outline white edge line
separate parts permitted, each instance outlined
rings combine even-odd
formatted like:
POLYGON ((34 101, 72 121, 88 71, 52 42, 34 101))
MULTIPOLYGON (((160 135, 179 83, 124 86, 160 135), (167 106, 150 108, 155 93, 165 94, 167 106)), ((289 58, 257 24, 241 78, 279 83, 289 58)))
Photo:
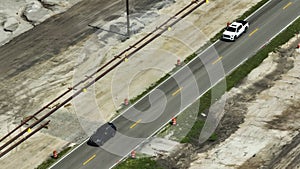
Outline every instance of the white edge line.
POLYGON ((259 8, 253 13, 252 13, 247 17, 244 19, 247 20, 259 11, 264 7, 269 4, 272 0, 270 0, 267 2, 259 8))
MULTIPOLYGON (((187 66, 196 59, 199 57, 196 57, 194 58, 188 62, 188 64, 187 64, 182 67, 169 77, 162 82, 160 84, 150 91, 145 95, 139 99, 133 104, 131 105, 127 108, 120 114, 117 116, 112 120, 111 120, 112 122, 118 118, 119 118, 119 116, 123 115, 126 111, 132 107, 137 103, 147 96, 159 87, 168 80, 179 72, 184 68, 187 66)), ((202 55, 205 52, 212 47, 221 40, 218 40, 216 41, 201 52, 196 56, 198 56, 202 55)), ((250 18, 250 16, 251 16, 258 12, 259 10, 272 1, 273 0, 271 0, 269 1, 265 4, 259 8, 253 13, 248 17, 246 19, 250 18)))
MULTIPOLYGON (((167 122, 154 132, 148 137, 133 149, 132 150, 136 149, 138 147, 151 137, 156 133, 160 131, 165 125, 169 123, 169 121, 167 121, 167 122)), ((282 29, 272 37, 271 36, 270 41, 272 40, 283 31, 289 26, 297 20, 300 16, 299 16, 296 18, 282 29)), ((202 96, 209 90, 217 84, 222 80, 225 78, 221 78, 214 84, 204 92, 195 99, 196 100, 197 100, 202 96)), ((225 75, 231 74, 232 72, 233 71, 241 65, 250 58, 245 58, 244 60, 237 65, 225 75)), ((129 153, 119 160, 117 164, 116 162, 112 167, 111 165, 110 169, 112 168, 121 162, 126 156, 127 158, 130 153, 129 151, 129 153)), ((182 111, 178 112, 175 116, 178 116, 180 114, 187 108, 192 104, 195 102, 193 102, 189 104, 184 108, 183 107, 182 111)), ((199 54, 200 56, 205 50, 199 54)), ((175 74, 180 71, 179 69, 175 74)), ((207 48, 207 49, 211 47, 213 44, 212 45, 207 48)), ((215 44, 217 42, 216 40, 215 44)), ((251 58, 253 56, 252 54, 251 58)), ((149 92, 150 93, 153 91, 149 92)), ((196 56, 195 58, 197 58, 196 56)))
MULTIPOLYGON (((300 16, 297 17, 288 24, 273 36, 267 41, 269 42, 271 41, 282 32, 293 23, 297 20, 300 16)), ((231 70, 227 73, 227 75, 230 74, 238 67, 250 58, 246 58, 231 70)), ((260 47, 255 53, 256 53, 264 47, 260 47)), ((266 45, 268 45, 268 43, 263 44, 266 45)))
MULTIPOLYGON (((122 115, 129 109, 139 102, 141 100, 147 96, 168 80, 184 68, 190 63, 199 57, 196 57, 189 61, 189 63, 180 68, 180 69, 173 74, 149 92, 138 100, 133 104, 131 105, 120 114, 117 116, 112 120, 110 121, 113 121, 118 118, 122 115)), ((48 168, 50 169, 65 158, 66 157, 82 145, 87 142, 89 138, 87 138, 87 139, 77 146, 67 154, 60 159, 50 167, 48 168)), ((249 19, 251 17, 258 12, 265 6, 271 2, 273 0, 269 0, 269 1, 259 8, 253 13, 246 18, 245 20, 249 19)), ((136 149, 139 145, 143 143, 151 137, 157 132, 163 128, 168 122, 163 125, 156 131, 153 133, 137 146, 133 149, 132 150, 136 149)), ((203 54, 205 52, 210 48, 220 41, 221 40, 217 40, 200 53, 197 55, 199 56, 203 54)), ((118 164, 126 157, 131 153, 129 151, 129 153, 119 160, 117 164, 116 162, 113 166, 109 167, 112 168, 118 164)), ((249 59, 247 58, 235 67, 234 68, 233 70, 235 69, 249 59)), ((206 91, 195 100, 199 99, 204 93, 205 93, 212 88, 215 84, 212 86, 206 91)), ((284 29, 279 32, 278 34, 281 33, 285 28, 289 26, 292 22, 291 23, 287 25, 284 29)), ((184 108, 181 112, 177 113, 176 116, 177 116, 187 108, 184 108)), ((219 83, 222 79, 220 79, 220 80, 215 83, 219 83)), ((187 106, 189 106, 193 103, 191 103, 187 106)), ((232 71, 232 70, 229 72, 230 74, 232 71)), ((294 22, 296 19, 292 21, 294 22)), ((273 39, 274 37, 270 38, 273 39)), ((277 35, 277 34, 275 35, 276 37, 277 35)))
POLYGON ((86 143, 89 138, 88 138, 80 144, 74 148, 67 154, 65 155, 52 165, 48 168, 50 169, 55 166, 55 165, 61 161, 70 154, 78 148, 85 143, 86 143))
MULTIPOLYGON (((138 147, 151 137, 156 133, 160 131, 165 125, 169 123, 169 121, 167 121, 167 122, 154 132, 148 137, 133 149, 132 150, 136 149, 138 147)), ((300 16, 299 16, 296 18, 282 29, 271 38, 270 40, 274 39, 275 37, 283 31, 289 26, 293 23, 294 23, 294 21, 298 19, 300 16)), ((202 96, 209 90, 217 84, 222 80, 225 78, 222 78, 220 79, 214 84, 204 92, 195 99, 196 100, 197 100, 202 96)), ((246 61, 249 59, 247 58, 244 59, 244 60, 237 65, 230 71, 225 75, 227 76, 229 74, 241 65, 246 61)), ((178 116, 180 114, 187 108, 192 104, 195 102, 193 102, 189 104, 174 116, 178 116)), ((126 155, 111 167, 112 168, 121 162, 126 157, 130 154, 130 152, 126 155)))
MULTIPOLYGON (((132 107, 139 102, 144 98, 150 94, 164 83, 172 77, 179 72, 189 64, 186 64, 169 77, 162 82, 160 84, 150 91, 145 95, 139 99, 133 104, 126 108, 126 109, 122 111, 122 113, 117 116, 112 120, 110 121, 112 122, 121 116, 132 107)), ((48 168, 50 169, 65 158, 66 157, 78 148, 89 140, 89 138, 86 139, 86 140, 77 146, 67 154, 60 159, 50 167, 48 168)), ((200 53, 197 55, 199 56, 201 55, 213 46, 218 42, 221 40, 218 40, 216 41, 200 53)), ((196 57, 189 61, 189 63, 190 63, 199 57, 196 57)), ((153 136, 153 133, 152 135, 145 139, 146 140, 153 136)), ((119 162, 123 160, 125 156, 123 158, 119 160, 119 162)), ((160 128, 160 129, 165 126, 165 124, 160 128)), ((143 143, 144 141, 139 144, 139 145, 143 143)), ((111 168, 115 166, 114 164, 111 168)), ((126 156, 128 156, 129 152, 126 156)), ((116 164, 118 164, 117 162, 116 164)))
MULTIPOLYGON (((169 123, 169 120, 159 128, 143 141, 138 145, 134 148, 131 150, 134 150, 146 141, 151 137, 153 136, 163 128, 165 127, 165 125, 169 123)), ((206 90, 200 95, 195 99, 195 101, 199 99, 202 96, 209 90, 217 84, 222 80, 224 79, 224 77, 220 79, 214 84, 209 88, 206 90)), ((175 113, 175 117, 179 115, 180 114, 192 104, 194 103, 194 101, 190 103, 186 106, 179 112, 176 115, 175 113)), ((120 162, 126 157, 130 154, 130 152, 121 159, 118 161, 120 162)), ((111 168, 112 168, 119 163, 115 163, 111 168)))

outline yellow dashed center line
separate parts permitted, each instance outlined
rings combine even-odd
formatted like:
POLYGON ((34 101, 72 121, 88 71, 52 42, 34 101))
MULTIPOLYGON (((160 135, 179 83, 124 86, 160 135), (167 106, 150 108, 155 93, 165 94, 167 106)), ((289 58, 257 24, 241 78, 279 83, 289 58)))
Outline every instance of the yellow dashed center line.
POLYGON ((212 64, 216 64, 218 62, 222 59, 222 56, 219 56, 221 57, 217 57, 219 58, 215 60, 212 64))
POLYGON ((135 127, 136 125, 142 121, 142 119, 140 119, 132 125, 130 127, 131 129, 135 127))
POLYGON ((95 154, 92 156, 83 163, 83 165, 85 165, 96 157, 96 154, 95 154))
POLYGON ((179 89, 172 93, 172 96, 174 96, 179 93, 182 89, 184 87, 180 87, 179 89))
POLYGON ((289 7, 292 3, 293 2, 290 2, 284 6, 283 9, 284 10, 289 7))
POLYGON ((256 29, 249 34, 249 37, 253 35, 253 34, 259 30, 257 27, 256 29))

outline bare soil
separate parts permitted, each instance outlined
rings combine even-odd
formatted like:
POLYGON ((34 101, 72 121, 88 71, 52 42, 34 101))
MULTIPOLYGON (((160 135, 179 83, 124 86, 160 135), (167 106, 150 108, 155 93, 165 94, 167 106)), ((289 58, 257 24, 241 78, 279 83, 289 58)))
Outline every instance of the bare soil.
MULTIPOLYGON (((85 1, 77 4, 64 13, 54 16, 0 48, 1 69, 0 78, 2 80, 0 100, 1 135, 5 134, 15 126, 19 124, 22 119, 27 117, 47 103, 56 96, 64 91, 74 83, 96 68, 102 65, 108 60, 153 29, 172 14, 190 2, 180 1, 176 2, 168 1, 161 2, 157 1, 150 2, 145 0, 135 4, 132 11, 137 12, 132 16, 133 34, 126 42, 123 35, 118 35, 112 32, 118 31, 122 33, 126 32, 125 26, 126 21, 122 11, 113 17, 108 14, 115 11, 121 11, 121 4, 102 11, 97 10, 99 5, 96 1, 91 2, 85 1), (105 30, 94 30, 88 24, 99 26, 105 30), (144 9, 145 4, 149 4, 150 8, 144 9), (82 13, 77 17, 73 16, 78 13, 82 13)), ((40 146, 30 139, 27 142, 29 146, 21 147, 7 156, 1 159, 1 163, 18 168, 29 168, 23 162, 32 163, 32 167, 36 166, 51 154, 54 149, 59 150, 70 143, 79 143, 87 138, 101 122, 108 120, 114 115, 126 97, 131 98, 140 93, 166 73, 173 69, 177 59, 182 60, 200 47, 226 25, 227 22, 233 20, 259 1, 244 1, 234 0, 229 2, 224 0, 220 1, 211 0, 209 4, 202 7, 176 26, 164 36, 131 59, 117 70, 113 72, 97 83, 92 90, 88 89, 86 96, 90 94, 92 97, 83 99, 83 97, 63 108, 49 118, 51 122, 48 130, 43 130, 42 134, 38 135, 40 146), (23 156, 20 152, 35 152, 36 156, 43 157, 32 161, 30 156, 23 156), (220 16, 220 11, 232 11, 220 16), (53 138, 51 145, 48 141, 49 137, 53 138), (152 56, 156 56, 154 60, 152 56)))
POLYGON ((299 75, 300 61, 299 59, 300 53, 295 50, 296 44, 300 42, 299 35, 284 45, 275 53, 270 53, 268 58, 264 60, 262 64, 251 72, 245 80, 227 93, 227 99, 225 108, 226 112, 217 129, 218 140, 214 142, 207 142, 202 145, 184 145, 178 149, 172 155, 160 157, 158 161, 164 166, 168 168, 189 168, 193 169, 204 168, 238 168, 242 169, 247 168, 299 168, 300 144, 300 138, 299 127, 300 122, 299 103, 299 75))

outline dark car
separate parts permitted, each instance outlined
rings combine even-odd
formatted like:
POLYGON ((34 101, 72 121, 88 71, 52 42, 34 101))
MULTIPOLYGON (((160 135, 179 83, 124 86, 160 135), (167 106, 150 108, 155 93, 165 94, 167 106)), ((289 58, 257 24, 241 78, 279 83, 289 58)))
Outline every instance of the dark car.
POLYGON ((97 146, 97 147, 101 146, 107 141, 111 138, 115 136, 117 130, 116 126, 112 123, 106 123, 99 128, 97 130, 90 138, 87 143, 92 146, 97 146))

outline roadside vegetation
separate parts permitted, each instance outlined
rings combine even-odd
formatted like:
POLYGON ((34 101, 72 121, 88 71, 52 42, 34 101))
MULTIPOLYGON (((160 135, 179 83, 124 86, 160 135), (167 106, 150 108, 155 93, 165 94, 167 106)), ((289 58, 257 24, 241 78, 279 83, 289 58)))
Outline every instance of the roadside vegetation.
POLYGON ((37 169, 46 169, 48 168, 57 161, 61 158, 68 152, 73 148, 70 147, 68 147, 59 153, 58 154, 58 158, 56 159, 52 158, 52 157, 45 161, 36 168, 37 169))
POLYGON ((116 166, 115 169, 146 169, 164 169, 158 165, 155 160, 151 159, 153 158, 145 157, 146 158, 142 157, 144 158, 132 159, 127 159, 123 162, 116 166))
MULTIPOLYGON (((267 58, 270 52, 275 52, 282 45, 289 41, 293 37, 300 32, 300 18, 299 18, 285 30, 273 39, 270 43, 265 46, 252 57, 248 60, 226 77, 227 91, 229 91, 232 87, 236 86, 254 69, 259 66, 264 59, 267 58)), ((205 121, 200 118, 196 120, 196 121, 187 136, 180 140, 181 143, 190 143, 198 139, 200 133, 205 121)), ((200 107, 199 105, 198 117, 200 117, 202 112, 206 110, 214 103, 211 99, 211 89, 200 98, 200 107)), ((134 159, 138 165, 134 166, 128 164, 126 160, 118 165, 123 167, 121 169, 133 168, 137 168, 144 165, 145 158, 140 159, 134 159)), ((244 19, 260 7, 265 4, 269 0, 263 0, 243 14, 239 19, 244 19)), ((147 166, 150 169, 156 169, 158 165, 155 160, 149 157, 147 161, 148 162, 147 166), (149 167, 149 164, 153 164, 153 166, 149 167), (153 162, 149 162, 149 160, 153 162)), ((219 138, 214 132, 208 141, 215 141, 219 138)), ((194 58, 197 54, 193 54, 186 58, 185 63, 187 63, 194 58)), ((156 83, 150 87, 152 88, 142 93, 147 93, 154 88, 159 84, 158 82, 164 81, 160 79, 157 83, 156 83)), ((215 37, 210 40, 213 42, 219 39, 221 35, 222 31, 215 36, 215 37)), ((217 91, 219 86, 220 88, 220 84, 218 84, 212 88, 217 91)), ((170 126, 168 126, 160 132, 164 132, 170 129, 170 126)), ((133 102, 137 100, 144 95, 140 95, 133 100, 133 102)), ((218 94, 220 98, 224 92, 218 94)), ((184 113, 180 115, 180 116, 184 116, 184 113)), ((162 79, 167 79, 164 76, 162 79)))
MULTIPOLYGON (((284 31, 281 33, 255 55, 248 60, 229 75, 226 78, 227 87, 227 91, 233 87, 237 85, 255 68, 268 56, 268 53, 276 51, 278 47, 284 44, 296 34, 300 32, 300 19, 298 19, 284 31)), ((162 169, 152 157, 141 157, 143 158, 131 159, 127 159, 115 167, 113 168, 118 169, 141 168, 148 169, 162 169)), ((200 118, 195 121, 193 126, 187 136, 180 140, 181 143, 189 143, 193 140, 198 140, 200 133, 205 121, 200 118)), ((211 89, 200 98, 201 104, 199 108, 198 115, 200 117, 202 112, 208 109, 213 102, 211 100, 211 89)), ((163 77, 149 87, 143 92, 134 98, 130 99, 130 103, 133 104, 156 87, 170 76, 170 73, 168 73, 163 77)), ((58 154, 58 159, 50 158, 37 167, 37 169, 47 169, 65 154, 71 150, 70 146, 58 154)), ((267 2, 270 0, 262 0, 257 4, 243 14, 239 19, 244 19, 267 2)), ((218 40, 221 36, 223 29, 216 36, 211 39, 209 43, 203 46, 202 49, 206 48, 212 43, 218 40)), ((183 62, 187 63, 195 57, 197 57, 195 53, 186 58, 183 62)), ((214 133, 208 141, 216 141, 219 137, 214 133)), ((171 128, 168 126, 160 132, 163 132, 171 128)), ((219 86, 220 84, 217 84, 214 88, 215 91, 219 86)), ((174 68, 171 72, 173 72, 179 68, 174 68)), ((223 93, 219 93, 219 97, 221 97, 223 93)), ((119 112, 123 109, 116 111, 119 112)), ((181 115, 180 116, 184 115, 184 113, 181 115)))
MULTIPOLYGON (((156 87, 169 77, 170 77, 170 73, 167 74, 158 80, 158 81, 154 83, 144 91, 142 93, 135 97, 131 99, 130 98, 130 103, 133 104, 156 87)), ((251 14, 262 6, 270 0, 263 0, 261 1, 252 7, 248 10, 241 16, 237 19, 241 19, 242 20, 251 15, 251 14)), ((212 43, 218 40, 219 40, 222 35, 223 31, 223 29, 218 33, 211 39, 209 43, 206 44, 201 47, 201 49, 205 49, 206 48, 212 43)), ((184 60, 184 63, 187 63, 197 56, 197 54, 195 53, 193 53, 184 60)), ((177 68, 175 68, 170 72, 173 72, 177 70, 177 68)), ((116 111, 119 112, 120 110, 116 111)))

